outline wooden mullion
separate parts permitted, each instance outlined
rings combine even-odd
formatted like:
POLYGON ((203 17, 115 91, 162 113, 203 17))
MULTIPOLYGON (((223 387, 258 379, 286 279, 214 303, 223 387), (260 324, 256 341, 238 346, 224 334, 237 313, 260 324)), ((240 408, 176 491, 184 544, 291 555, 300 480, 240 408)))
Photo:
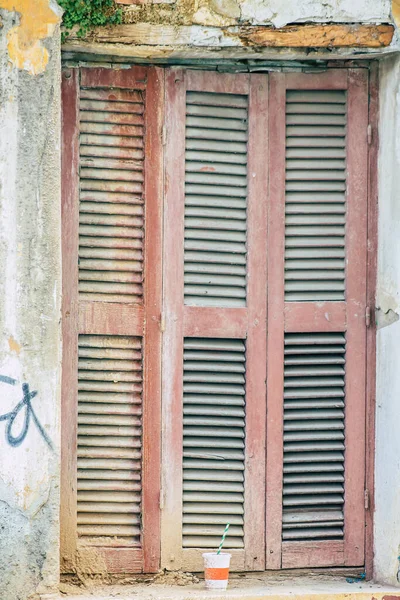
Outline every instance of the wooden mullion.
POLYGON ((268 569, 279 569, 281 565, 283 458, 283 401, 284 329, 284 243, 285 221, 285 135, 286 131, 285 106, 285 75, 273 73, 269 77, 269 163, 268 250, 268 268, 267 375, 267 423, 266 506, 266 565, 268 569))
POLYGON ((156 572, 160 566, 160 498, 161 476, 161 344, 162 340, 161 325, 162 297, 162 223, 163 201, 163 150, 161 134, 164 116, 164 71, 159 68, 148 69, 148 79, 146 91, 145 128, 145 229, 144 252, 144 282, 145 326, 143 344, 144 349, 143 360, 144 365, 143 406, 142 510, 144 572, 156 572))
POLYGON ((367 288, 366 306, 370 312, 370 322, 367 332, 366 365, 367 372, 366 377, 366 490, 367 496, 365 542, 365 567, 367 580, 372 579, 373 575, 373 517, 375 505, 374 489, 375 437, 376 391, 376 334, 375 313, 377 266, 377 241, 378 209, 378 161, 379 139, 378 125, 379 117, 379 63, 375 60, 370 66, 369 87, 369 122, 372 138, 368 158, 368 201, 367 288))
POLYGON ((349 69, 348 74, 349 79, 348 100, 347 160, 348 169, 347 192, 346 260, 347 265, 346 282, 347 321, 346 342, 345 425, 345 518, 344 522, 345 542, 345 564, 351 566, 363 565, 364 559, 365 516, 364 511, 365 463, 365 405, 366 383, 366 274, 367 234, 367 193, 368 171, 367 135, 368 115, 368 72, 360 69, 349 69))
POLYGON ((162 481, 161 562, 163 568, 180 569, 182 562, 182 470, 183 412, 182 408, 183 396, 183 329, 184 213, 185 145, 185 73, 180 69, 171 69, 166 73, 165 88, 165 116, 166 132, 165 165, 164 254, 163 312, 165 321, 165 330, 163 339, 162 394, 162 420, 163 424, 162 445, 163 466, 162 481))
POLYGON ((267 279, 267 207, 268 167, 266 158, 268 154, 268 80, 266 75, 252 75, 250 81, 249 108, 248 177, 247 243, 247 321, 248 325, 246 345, 246 390, 245 505, 245 569, 250 570, 261 570, 265 568, 265 530, 259 526, 265 519, 265 461, 266 417, 266 301, 267 279))
POLYGON ((63 260, 62 283, 62 326, 63 348, 61 421, 61 499, 60 517, 61 523, 61 569, 69 573, 73 570, 77 545, 77 392, 78 348, 78 238, 79 216, 79 69, 65 69, 62 74, 62 176, 63 180, 62 193, 62 254, 63 260))

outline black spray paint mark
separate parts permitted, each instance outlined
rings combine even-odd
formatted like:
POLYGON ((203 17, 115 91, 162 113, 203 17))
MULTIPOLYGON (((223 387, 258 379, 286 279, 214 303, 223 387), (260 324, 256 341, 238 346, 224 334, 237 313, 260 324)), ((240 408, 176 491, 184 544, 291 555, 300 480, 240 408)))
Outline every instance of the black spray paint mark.
MULTIPOLYGON (((32 406, 31 400, 37 396, 37 391, 30 391, 28 383, 22 383, 22 391, 23 395, 22 399, 11 412, 0 414, 0 421, 6 421, 6 439, 8 444, 12 447, 17 447, 21 445, 27 436, 31 419, 32 419, 42 437, 51 450, 54 451, 54 446, 40 422, 32 406), (13 430, 14 423, 20 413, 20 412, 25 409, 25 416, 23 426, 19 434, 14 435, 13 430)), ((15 386, 18 382, 14 379, 0 374, 0 382, 15 386)))

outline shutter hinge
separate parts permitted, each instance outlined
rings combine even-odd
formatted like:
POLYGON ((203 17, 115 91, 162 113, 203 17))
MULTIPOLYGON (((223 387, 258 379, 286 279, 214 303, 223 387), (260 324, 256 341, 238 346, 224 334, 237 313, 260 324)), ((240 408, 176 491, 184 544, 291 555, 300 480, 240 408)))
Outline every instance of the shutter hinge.
POLYGON ((367 489, 365 489, 364 492, 364 504, 365 510, 368 510, 369 508, 369 493, 367 489))
POLYGON ((162 127, 162 145, 164 146, 166 143, 166 127, 164 124, 162 127))
POLYGON ((164 311, 162 311, 160 317, 160 331, 163 333, 165 331, 165 327, 166 323, 165 315, 164 311))
POLYGON ((365 313, 366 327, 369 328, 371 324, 371 310, 369 306, 367 306, 366 309, 365 313))
POLYGON ((372 128, 371 124, 368 124, 367 129, 367 141, 368 145, 371 145, 372 141, 372 128))

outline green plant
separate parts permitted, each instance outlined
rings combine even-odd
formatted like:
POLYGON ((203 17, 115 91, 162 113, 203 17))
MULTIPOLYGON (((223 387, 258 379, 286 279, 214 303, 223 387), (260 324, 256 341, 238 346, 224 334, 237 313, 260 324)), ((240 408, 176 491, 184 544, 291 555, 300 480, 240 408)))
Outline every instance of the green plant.
POLYGON ((63 20, 64 30, 62 36, 64 41, 74 27, 77 27, 77 37, 84 37, 93 27, 114 24, 118 24, 122 22, 122 10, 117 7, 114 0, 59 0, 60 6, 64 9, 63 20))

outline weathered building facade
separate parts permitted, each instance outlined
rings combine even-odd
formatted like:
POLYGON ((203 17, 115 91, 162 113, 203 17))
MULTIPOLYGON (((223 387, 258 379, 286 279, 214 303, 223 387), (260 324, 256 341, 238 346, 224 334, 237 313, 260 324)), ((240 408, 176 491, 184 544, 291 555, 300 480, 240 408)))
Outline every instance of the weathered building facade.
POLYGON ((61 10, 52 2, 1 2, 0 155, 0 260, 2 267, 0 372, 1 482, 1 595, 10 600, 57 594, 60 572, 154 573, 159 569, 201 571, 201 551, 216 546, 225 522, 232 523, 227 544, 235 571, 357 567, 379 582, 398 586, 400 530, 398 435, 400 254, 398 197, 399 77, 397 5, 385 0, 298 3, 248 0, 123 3, 123 23, 65 41, 61 58, 60 30, 61 10))

